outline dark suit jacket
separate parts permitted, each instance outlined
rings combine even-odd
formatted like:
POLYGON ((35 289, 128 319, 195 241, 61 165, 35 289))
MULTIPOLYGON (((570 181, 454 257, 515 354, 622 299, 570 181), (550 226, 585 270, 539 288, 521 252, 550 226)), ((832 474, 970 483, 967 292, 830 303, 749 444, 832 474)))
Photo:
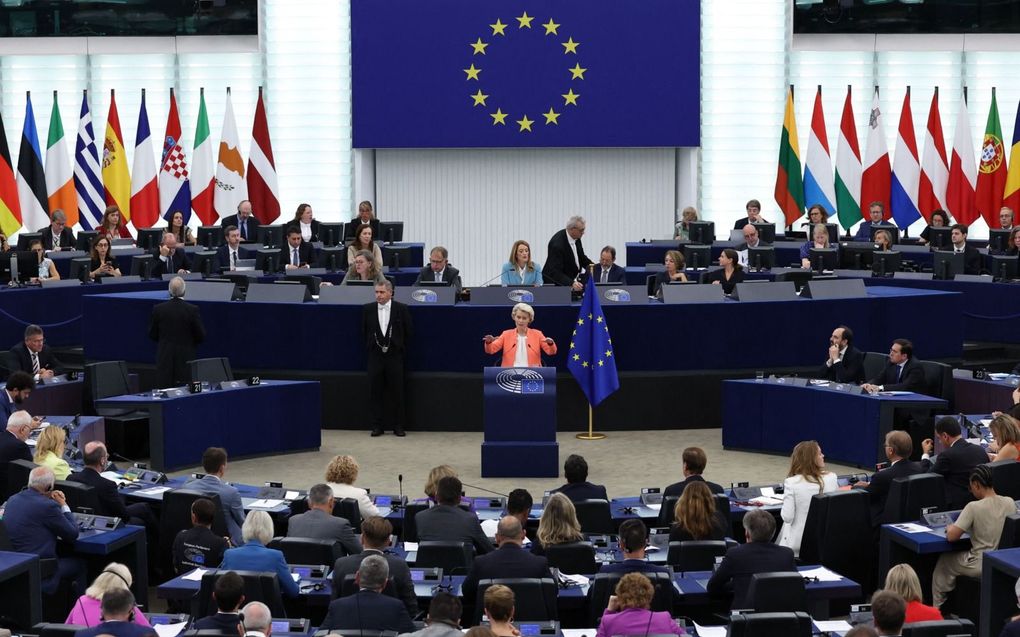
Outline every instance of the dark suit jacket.
POLYGON ((971 274, 976 275, 980 274, 983 269, 983 265, 984 261, 982 256, 978 249, 968 244, 964 250, 964 274, 971 274))
POLYGON ((944 450, 935 457, 934 463, 929 460, 923 460, 919 463, 925 470, 942 475, 945 479, 946 495, 948 510, 958 510, 974 499, 969 490, 969 476, 976 466, 988 462, 988 457, 983 448, 960 438, 949 448, 944 450))
POLYGON ((724 271, 721 267, 720 269, 709 272, 706 278, 707 283, 711 283, 718 280, 722 286, 725 294, 732 294, 736 284, 745 281, 744 268, 735 269, 730 278, 726 280, 724 271))
MULTIPOLYGON (((252 242, 256 241, 259 222, 255 215, 250 215, 246 220, 246 228, 247 236, 242 232, 242 241, 252 242)), ((238 215, 235 214, 230 216, 226 217, 221 220, 221 227, 225 228, 231 225, 236 226, 240 229, 241 225, 238 221, 238 215)))
POLYGON ((78 537, 79 529, 71 513, 62 513, 60 506, 49 497, 33 489, 25 488, 14 495, 8 500, 5 512, 4 522, 14 551, 39 555, 42 558, 55 558, 57 538, 67 541, 73 541, 78 537))
POLYGON ((878 224, 872 224, 869 219, 860 225, 854 237, 855 240, 860 241, 864 241, 866 242, 871 240, 871 227, 873 226, 881 228, 895 228, 895 225, 884 221, 878 224))
POLYGON ((724 488, 720 485, 713 482, 707 481, 700 475, 695 474, 687 477, 685 480, 671 484, 664 489, 662 494, 664 498, 670 496, 681 496, 685 487, 692 482, 698 481, 703 482, 707 485, 713 494, 720 494, 724 493, 724 488))
POLYGON ((865 378, 864 365, 864 354, 850 344, 844 354, 842 360, 834 363, 830 366, 823 364, 821 369, 820 376, 828 380, 840 383, 863 383, 865 378))
MULTIPOLYGON (((314 250, 310 243, 302 242, 298 248, 299 265, 304 265, 313 266, 315 261, 314 254, 314 250)), ((289 244, 281 248, 278 265, 278 270, 284 271, 286 265, 291 263, 291 255, 292 249, 289 244)))
POLYGON ((897 365, 889 363, 878 377, 870 382, 871 384, 880 385, 887 391, 907 391, 919 393, 925 391, 925 380, 922 367, 911 357, 904 365, 901 374, 897 365))
MULTIPOLYGON (((230 248, 225 242, 216 249, 216 262, 220 270, 229 270, 231 266, 230 259, 230 248)), ((239 248, 238 250, 238 260, 243 258, 239 248)))
POLYGON ((602 565, 598 572, 601 573, 626 573, 637 572, 641 573, 654 572, 669 572, 669 568, 665 566, 655 565, 645 560, 635 559, 626 559, 620 562, 609 563, 602 565))
POLYGON ((187 382, 190 378, 187 361, 194 359, 197 346, 204 340, 205 331, 198 308, 179 298, 174 298, 169 301, 158 304, 152 310, 149 327, 149 337, 157 342, 156 381, 158 387, 166 387, 187 382))
POLYGON ((592 499, 597 499, 608 500, 606 489, 604 485, 596 485, 589 482, 579 482, 577 483, 567 483, 558 488, 553 490, 552 493, 561 493, 566 496, 573 502, 592 499))
MULTIPOLYGON (((623 284, 626 282, 625 277, 626 272, 624 268, 614 263, 609 270, 607 283, 614 283, 623 284)), ((602 273, 603 269, 601 265, 596 264, 594 271, 595 281, 597 283, 602 281, 602 273)))
MULTIPOLYGON (((10 491, 7 484, 7 464, 14 460, 24 460, 29 462, 33 461, 31 449, 27 444, 21 441, 6 429, 6 416, 2 427, 0 427, 0 494, 4 494, 10 491)), ((0 398, 6 399, 6 392, 0 389, 0 398)), ((9 485, 19 489, 25 485, 9 485)))
POLYGON ((751 542, 730 548, 719 566, 708 582, 707 589, 710 595, 723 594, 732 590, 733 596, 731 608, 747 609, 751 607, 751 600, 746 597, 751 576, 758 573, 796 571, 796 564, 792 549, 768 542, 751 542))
POLYGON ((68 480, 91 486, 98 499, 99 509, 95 512, 100 515, 118 517, 126 522, 130 516, 127 510, 123 499, 114 482, 105 478, 93 468, 86 467, 69 475, 68 480))
POLYGON ((494 551, 492 542, 485 535, 475 514, 456 507, 458 506, 440 505, 416 513, 415 520, 420 541, 459 541, 473 544, 477 555, 481 555, 494 551))
POLYGON ((398 633, 414 632, 415 627, 404 606, 399 600, 373 591, 362 590, 354 595, 337 599, 330 603, 327 614, 319 628, 324 629, 394 631, 398 633))
POLYGON ((6 424, 13 412, 18 410, 19 406, 15 405, 10 399, 6 390, 4 389, 0 389, 0 430, 6 430, 6 424))
POLYGON ((584 253, 581 240, 577 240, 576 244, 580 271, 574 261, 573 253, 569 244, 569 239, 565 229, 561 229, 553 235, 548 244, 546 262, 542 271, 545 282, 566 286, 571 285, 580 272, 587 274, 588 266, 592 263, 584 253))
POLYGON ((216 614, 201 618, 195 621, 193 628, 199 630, 218 630, 227 633, 236 633, 241 617, 239 613, 229 613, 217 612, 216 614))
MULTIPOLYGON (((56 374, 63 374, 63 366, 53 353, 51 348, 45 344, 42 349, 38 354, 40 369, 50 369, 56 374)), ((32 373, 32 365, 30 352, 23 341, 13 346, 10 351, 16 357, 20 370, 30 374, 32 373)))
POLYGON ((154 251, 153 270, 153 275, 159 275, 170 273, 176 273, 180 270, 190 270, 191 261, 184 249, 183 246, 178 246, 165 262, 161 259, 158 248, 154 251))
POLYGON ((386 560, 389 566, 389 581, 386 586, 393 586, 397 597, 402 601, 409 616, 414 617, 418 612, 417 598, 411 578, 410 570, 405 560, 392 553, 383 553, 374 549, 366 549, 360 553, 338 559, 333 566, 332 583, 332 594, 334 598, 339 596, 345 576, 356 573, 363 559, 370 555, 382 555, 386 560))
POLYGON ((863 489, 869 494, 872 523, 876 527, 885 522, 884 515, 886 501, 890 490, 892 481, 897 478, 901 478, 927 472, 919 463, 903 459, 887 468, 877 472, 872 477, 868 486, 863 489))
MULTIPOLYGON (((357 230, 363 225, 359 217, 355 217, 345 225, 344 233, 345 239, 351 239, 355 238, 357 230)), ((380 228, 378 219, 373 217, 368 225, 372 226, 373 234, 373 239, 376 241, 381 241, 386 238, 379 236, 380 228)))
MULTIPOLYGON (((447 264, 443 272, 442 280, 450 284, 459 293, 462 286, 459 270, 447 264)), ((426 285, 435 281, 435 277, 430 265, 425 265, 420 271, 415 281, 414 285, 426 285)))
POLYGON ((49 225, 37 231, 42 234, 42 242, 44 250, 52 250, 56 248, 73 248, 75 245, 75 239, 71 228, 65 226, 61 232, 55 246, 52 226, 49 225))
POLYGON ((462 586, 462 596, 465 602, 473 603, 476 597, 478 582, 484 579, 509 578, 536 578, 551 577, 547 558, 531 553, 514 542, 504 542, 498 549, 486 555, 481 555, 474 560, 462 586))
MULTIPOLYGON (((390 333, 388 354, 403 354, 413 334, 413 329, 410 312, 406 304, 391 300, 389 333, 390 333)), ((378 304, 374 302, 363 306, 362 334, 368 353, 384 356, 376 343, 385 343, 385 334, 382 333, 378 319, 378 304)))
MULTIPOLYGON (((114 637, 143 637, 155 635, 155 630, 149 626, 144 626, 128 621, 106 621, 94 627, 81 630, 75 633, 76 637, 96 637, 99 635, 111 635, 114 637)), ((136 608, 134 612, 143 612, 136 608)))

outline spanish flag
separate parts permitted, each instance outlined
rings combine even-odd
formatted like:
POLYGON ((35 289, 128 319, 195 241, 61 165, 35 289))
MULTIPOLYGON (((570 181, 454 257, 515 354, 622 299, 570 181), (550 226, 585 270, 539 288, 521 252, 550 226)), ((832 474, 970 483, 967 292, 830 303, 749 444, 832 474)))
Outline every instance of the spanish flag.
POLYGON ((791 85, 787 94, 784 121, 780 142, 778 168, 775 189, 775 199, 785 216, 786 226, 790 225, 804 214, 804 192, 793 103, 793 86, 791 85))
POLYGON ((124 224, 130 222, 130 209, 131 189, 130 178, 127 165, 126 156, 113 89, 111 89, 111 100, 102 155, 102 178, 105 189, 105 200, 108 205, 118 205, 124 224))

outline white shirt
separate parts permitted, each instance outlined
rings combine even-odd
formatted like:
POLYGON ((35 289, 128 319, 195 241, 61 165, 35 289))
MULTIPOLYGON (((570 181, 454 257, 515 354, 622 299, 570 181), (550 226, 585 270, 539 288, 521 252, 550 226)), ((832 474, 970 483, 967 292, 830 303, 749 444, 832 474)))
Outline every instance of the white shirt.
POLYGON ((781 514, 783 524, 778 544, 789 547, 798 555, 812 496, 817 494, 838 491, 837 475, 825 471, 822 475, 822 490, 817 483, 806 481, 803 476, 799 475, 788 477, 784 480, 784 490, 781 514))
POLYGON ((378 304, 378 319, 381 333, 385 335, 388 329, 390 318, 390 303, 388 302, 385 304, 378 304))
POLYGON ((230 269, 236 269, 236 263, 239 258, 238 249, 231 249, 228 245, 229 257, 229 265, 230 269))
POLYGON ((527 340, 526 335, 517 334, 517 347, 515 355, 514 364, 515 367, 528 367, 527 344, 527 340))
MULTIPOLYGON (((848 346, 842 348, 839 352, 839 356, 836 362, 841 362, 843 359, 848 346)), ((831 359, 827 359, 826 364, 828 367, 832 367, 833 362, 831 359)))
POLYGON ((312 235, 311 224, 309 223, 307 224, 303 222, 299 222, 299 227, 303 241, 307 242, 311 241, 312 235))
POLYGON ((577 246, 577 240, 570 238, 568 233, 568 243, 571 249, 575 266, 580 269, 577 246))

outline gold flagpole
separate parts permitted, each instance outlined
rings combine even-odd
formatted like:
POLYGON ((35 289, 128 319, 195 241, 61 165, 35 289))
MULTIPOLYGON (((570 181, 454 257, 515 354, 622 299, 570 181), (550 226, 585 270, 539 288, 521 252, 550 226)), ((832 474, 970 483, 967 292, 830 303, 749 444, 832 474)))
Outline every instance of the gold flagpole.
POLYGON ((589 410, 588 429, 587 433, 582 433, 576 434, 576 439, 587 440, 598 440, 605 439, 607 435, 600 433, 593 433, 593 409, 589 403, 589 410))

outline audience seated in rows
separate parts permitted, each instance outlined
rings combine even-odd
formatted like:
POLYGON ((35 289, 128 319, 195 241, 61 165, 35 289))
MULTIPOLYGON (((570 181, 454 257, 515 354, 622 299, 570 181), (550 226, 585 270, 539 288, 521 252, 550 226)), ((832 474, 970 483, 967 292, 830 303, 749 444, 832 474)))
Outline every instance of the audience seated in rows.
POLYGON ((229 545, 228 538, 217 536, 211 529, 215 516, 215 502, 206 498, 197 498, 191 505, 191 516, 192 528, 180 530, 175 537, 172 549, 174 570, 178 575, 195 568, 216 568, 221 564, 223 556, 229 545))
POLYGON ((570 454, 564 462, 564 476, 567 482, 551 492, 556 493, 561 493, 569 498, 573 502, 592 499, 609 500, 604 485, 598 485, 587 482, 589 470, 586 460, 582 456, 575 454, 570 454))
POLYGON ((266 547, 273 537, 273 521, 266 511, 254 510, 249 512, 242 527, 243 544, 225 551, 220 565, 220 569, 270 572, 276 572, 281 592, 288 597, 297 597, 299 593, 298 585, 292 577, 282 551, 266 547))
POLYGON ((724 494, 724 489, 721 485, 705 480, 702 475, 707 467, 707 455, 701 447, 686 447, 682 453, 682 470, 683 480, 669 485, 662 492, 663 498, 681 495, 686 486, 694 482, 704 482, 713 494, 724 494))
POLYGON ((746 543, 730 548, 707 584, 707 591, 713 595, 722 595, 732 592, 733 597, 731 607, 735 609, 746 609, 752 607, 747 595, 748 588, 752 575, 759 573, 797 571, 793 549, 772 543, 776 526, 776 522, 771 513, 757 508, 745 514, 743 521, 746 543))
POLYGON ((339 598, 331 602, 325 618, 319 629, 391 631, 402 633, 414 631, 414 626, 404 604, 395 598, 382 594, 389 576, 389 568, 387 560, 382 555, 368 555, 361 561, 355 580, 359 591, 353 595, 339 598))
POLYGON ((393 553, 386 550, 391 546, 392 525, 385 517, 373 516, 363 520, 361 528, 361 543, 364 549, 359 553, 339 558, 333 566, 332 581, 332 595, 338 597, 342 589, 344 580, 347 576, 356 574, 362 562, 366 557, 374 555, 383 557, 388 563, 389 586, 394 587, 397 598, 401 600, 409 616, 414 617, 418 612, 417 600, 409 568, 404 559, 393 553))

